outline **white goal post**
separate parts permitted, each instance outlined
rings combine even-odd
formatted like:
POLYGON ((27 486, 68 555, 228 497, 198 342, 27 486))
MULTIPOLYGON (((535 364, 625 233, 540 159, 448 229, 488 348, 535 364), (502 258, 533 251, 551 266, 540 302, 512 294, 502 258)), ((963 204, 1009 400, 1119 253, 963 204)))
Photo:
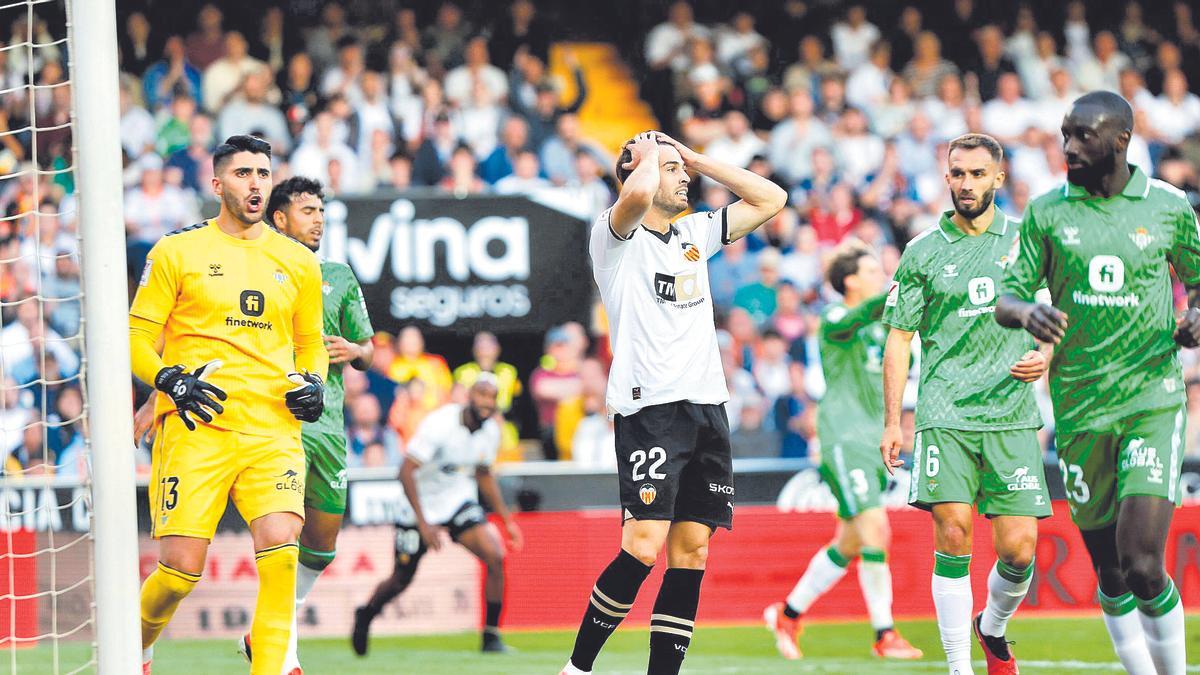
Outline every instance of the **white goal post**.
POLYGON ((79 198, 87 399, 91 445, 97 664, 100 675, 127 675, 140 672, 139 584, 130 363, 128 347, 128 300, 119 116, 117 28, 115 0, 68 0, 74 92, 76 162, 79 198))

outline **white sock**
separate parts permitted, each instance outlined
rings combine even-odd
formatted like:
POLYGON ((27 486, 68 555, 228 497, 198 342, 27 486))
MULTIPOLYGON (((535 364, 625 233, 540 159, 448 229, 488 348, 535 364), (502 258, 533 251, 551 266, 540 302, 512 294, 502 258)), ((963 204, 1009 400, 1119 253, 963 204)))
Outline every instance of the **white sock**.
POLYGON ((935 567, 931 585, 938 626, 948 665, 949 675, 974 675, 971 660, 971 630, 973 602, 969 571, 971 555, 953 556, 935 552, 935 567))
POLYGON ((1009 620, 1025 597, 1030 586, 1034 567, 1032 561, 1029 566, 1023 569, 1018 569, 1008 565, 998 559, 988 576, 988 601, 982 613, 980 628, 984 635, 995 637, 1003 637, 1009 620))
POLYGON ((1115 598, 1110 598, 1100 591, 1099 595, 1103 619, 1115 652, 1125 670, 1131 675, 1156 675, 1156 669, 1147 646, 1144 630, 1136 608, 1136 602, 1130 592, 1115 598))
POLYGON ((863 548, 858 566, 859 574, 859 582, 868 611, 872 629, 878 631, 894 627, 892 608, 893 595, 891 573, 883 550, 870 548, 863 548))
POLYGON ((591 671, 585 671, 575 667, 569 660, 562 670, 560 675, 591 675, 591 671))
POLYGON ((142 663, 144 664, 151 661, 153 659, 154 645, 144 648, 142 654, 142 663))
POLYGON ((839 581, 846 573, 849 561, 839 554, 834 547, 830 546, 818 552, 811 560, 808 567, 787 598, 787 606, 794 611, 801 613, 807 611, 814 601, 839 581))
POLYGON ((305 601, 323 570, 317 570, 298 563, 296 575, 296 599, 288 645, 283 666, 285 674, 298 664, 298 619, 305 601))
POLYGON ((1177 589, 1173 581, 1168 578, 1167 588, 1157 597, 1149 601, 1137 600, 1139 619, 1145 635, 1146 646, 1159 675, 1184 675, 1186 666, 1185 627, 1183 606, 1177 589))

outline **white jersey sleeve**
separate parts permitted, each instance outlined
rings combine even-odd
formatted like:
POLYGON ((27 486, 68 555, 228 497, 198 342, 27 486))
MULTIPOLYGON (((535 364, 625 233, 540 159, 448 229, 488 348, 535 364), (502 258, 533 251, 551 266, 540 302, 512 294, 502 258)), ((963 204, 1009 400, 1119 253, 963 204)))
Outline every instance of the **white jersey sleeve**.
POLYGON ((594 267, 598 269, 612 269, 619 263, 625 250, 629 247, 629 241, 633 233, 628 238, 621 238, 611 229, 610 217, 612 209, 611 207, 600 214, 592 226, 589 243, 589 253, 594 267))
POLYGON ((440 453, 441 446, 448 433, 445 423, 446 414, 444 409, 438 409, 429 413, 419 424, 417 429, 408 445, 406 455, 424 465, 436 461, 440 453))
POLYGON ((500 445, 502 436, 500 425, 493 419, 488 419, 483 424, 480 430, 482 436, 481 441, 479 465, 490 467, 495 463, 500 445))
POLYGON ((723 245, 728 244, 727 206, 714 211, 702 212, 689 215, 676 223, 677 227, 699 242, 706 258, 710 258, 720 251, 723 245))

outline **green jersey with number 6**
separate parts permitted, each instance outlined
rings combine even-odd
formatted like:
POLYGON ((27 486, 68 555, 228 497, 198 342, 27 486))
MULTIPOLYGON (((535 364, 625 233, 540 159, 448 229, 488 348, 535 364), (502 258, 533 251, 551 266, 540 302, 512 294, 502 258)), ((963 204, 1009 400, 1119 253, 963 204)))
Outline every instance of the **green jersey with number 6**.
POLYGON ((1036 428, 1042 425, 1031 387, 1012 378, 1008 369, 1036 345, 1029 333, 1007 330, 994 321, 996 292, 1011 261, 1009 254, 1019 232, 1019 223, 996 208, 990 226, 979 236, 968 236, 951 221, 952 210, 944 213, 938 225, 917 236, 907 245, 888 293, 883 321, 891 327, 920 334, 922 354, 915 431, 940 428, 968 431, 993 431, 1036 428))
POLYGON ((1175 326, 1170 266, 1186 285, 1200 285, 1200 233, 1194 211, 1181 191, 1134 168, 1125 189, 1109 198, 1092 197, 1084 188, 1069 183, 1029 203, 1011 264, 999 292, 1030 300, 1044 279, 1056 307, 1068 316, 1068 326, 1050 365, 1050 386, 1058 434, 1101 429, 1140 412, 1176 407, 1184 400, 1184 385, 1177 346, 1172 337, 1175 326))

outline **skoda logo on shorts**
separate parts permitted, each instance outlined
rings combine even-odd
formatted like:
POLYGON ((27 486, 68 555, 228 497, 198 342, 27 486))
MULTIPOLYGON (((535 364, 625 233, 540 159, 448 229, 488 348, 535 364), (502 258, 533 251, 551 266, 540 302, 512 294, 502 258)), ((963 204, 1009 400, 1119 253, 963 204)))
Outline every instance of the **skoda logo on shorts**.
POLYGON ((647 483, 642 485, 639 490, 639 497, 644 504, 651 505, 655 500, 657 496, 657 489, 651 484, 647 483))

